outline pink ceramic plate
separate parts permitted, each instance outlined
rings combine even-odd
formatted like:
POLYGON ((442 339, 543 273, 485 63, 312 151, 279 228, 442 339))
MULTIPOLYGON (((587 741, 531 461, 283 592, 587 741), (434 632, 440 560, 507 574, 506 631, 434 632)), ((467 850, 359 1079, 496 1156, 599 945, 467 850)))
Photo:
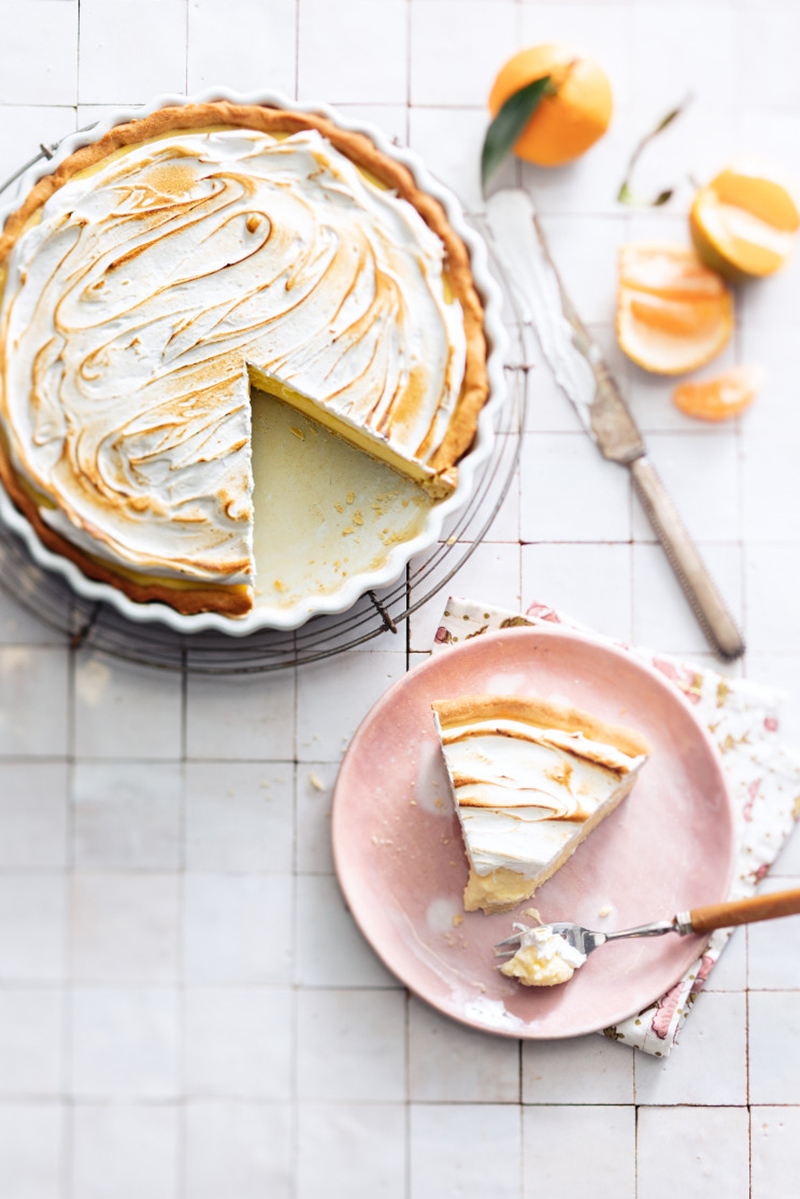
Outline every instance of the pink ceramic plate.
POLYGON ((610 723, 627 723, 647 736, 654 750, 631 794, 535 897, 543 920, 574 920, 596 929, 626 928, 726 898, 733 870, 735 846, 731 805, 716 750, 673 685, 624 653, 562 630, 516 628, 481 636, 438 654, 397 682, 365 718, 346 753, 336 785, 333 812, 333 844, 339 879, 352 913, 372 947, 405 985, 440 1011, 468 1025, 508 1036, 539 1039, 576 1036, 610 1026, 656 1002, 698 958, 704 938, 672 936, 611 944, 596 951, 568 984, 551 988, 525 988, 505 978, 495 968, 491 945, 509 934, 515 914, 463 913, 461 897, 468 870, 430 712, 430 701, 473 693, 542 695, 589 710, 610 723))

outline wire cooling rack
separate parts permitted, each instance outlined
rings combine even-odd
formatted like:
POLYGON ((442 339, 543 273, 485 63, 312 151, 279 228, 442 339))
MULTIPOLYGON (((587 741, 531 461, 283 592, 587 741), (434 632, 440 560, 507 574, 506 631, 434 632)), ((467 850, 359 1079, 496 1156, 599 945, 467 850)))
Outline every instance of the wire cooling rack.
POLYGON ((313 618, 297 631, 260 630, 244 638, 209 632, 185 635, 157 623, 130 623, 110 604, 92 602, 75 594, 61 577, 36 565, 19 539, 0 523, 0 588, 47 625, 63 633, 73 648, 84 646, 118 658, 158 668, 210 674, 251 673, 299 665, 337 654, 384 634, 399 635, 403 622, 450 581, 485 535, 508 492, 518 461, 527 392, 528 368, 523 366, 506 368, 510 397, 500 420, 491 457, 477 477, 472 497, 447 531, 448 536, 425 555, 411 561, 397 584, 380 592, 368 591, 347 613, 313 618))
MULTIPOLYGON (((155 622, 143 624, 129 621, 111 605, 77 596, 62 577, 34 563, 23 543, 0 520, 0 589, 41 621, 63 634, 69 645, 155 668, 211 675, 267 672, 300 665, 338 654, 383 635, 398 636, 410 616, 448 584, 486 534, 509 489, 517 467, 528 396, 529 366, 519 325, 510 330, 515 344, 505 371, 508 399, 495 415, 495 437, 490 457, 477 472, 471 498, 443 532, 443 539, 425 555, 412 559, 397 583, 379 592, 369 591, 346 613, 315 617, 294 631, 263 629, 241 638, 211 631, 187 635, 155 622)), ((51 157, 57 146, 41 146, 40 153, 0 187, 0 196, 42 157, 51 157)), ((501 269, 492 257, 492 270, 504 293, 507 312, 514 312, 514 299, 501 269)))

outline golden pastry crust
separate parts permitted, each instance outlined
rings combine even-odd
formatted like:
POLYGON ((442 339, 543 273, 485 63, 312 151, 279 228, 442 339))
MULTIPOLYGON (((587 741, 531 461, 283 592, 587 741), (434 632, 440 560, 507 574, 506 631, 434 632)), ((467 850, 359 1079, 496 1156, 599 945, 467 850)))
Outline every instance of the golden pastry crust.
POLYGON ((581 733, 590 740, 610 745, 625 754, 634 757, 651 753, 651 746, 641 734, 626 726, 609 725, 591 714, 573 707, 554 703, 546 699, 517 696, 469 695, 452 700, 433 702, 432 707, 438 714, 443 730, 473 721, 501 719, 520 721, 541 728, 549 728, 581 733))
MULTIPOLYGON (((382 153, 366 135, 339 128, 333 121, 319 114, 294 112, 277 108, 221 102, 166 107, 144 117, 117 126, 66 158, 54 171, 38 180, 20 207, 8 217, 0 237, 0 287, 5 275, 5 262, 19 236, 50 196, 80 172, 93 167, 115 151, 178 131, 220 127, 241 127, 271 134, 317 130, 355 164, 410 203, 445 246, 444 275, 463 312, 466 347, 465 373, 461 393, 445 437, 430 464, 449 490, 455 485, 457 460, 469 449, 475 434, 478 416, 488 397, 482 304, 475 289, 466 247, 452 229, 441 203, 418 187, 410 170, 382 153)), ((19 482, 3 441, 0 437, 0 478, 7 492, 47 547, 74 562, 88 577, 112 585, 137 602, 163 602, 185 615, 214 610, 228 616, 242 615, 252 608, 252 589, 207 585, 184 590, 157 578, 145 583, 125 577, 108 564, 95 560, 59 535, 42 519, 37 504, 19 482)))

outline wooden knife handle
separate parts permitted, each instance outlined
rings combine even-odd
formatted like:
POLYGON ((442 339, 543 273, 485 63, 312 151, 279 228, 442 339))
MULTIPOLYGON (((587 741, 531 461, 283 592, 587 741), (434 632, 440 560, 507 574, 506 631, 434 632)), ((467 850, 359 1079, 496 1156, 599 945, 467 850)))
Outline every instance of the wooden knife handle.
POLYGON ((644 454, 628 463, 636 491, 693 610, 707 638, 720 657, 730 660, 737 658, 744 652, 745 646, 741 635, 725 603, 710 576, 674 505, 649 459, 644 454))
POLYGON ((704 933, 720 928, 750 923, 800 913, 800 888, 731 902, 712 905, 692 910, 688 915, 695 933, 704 933))

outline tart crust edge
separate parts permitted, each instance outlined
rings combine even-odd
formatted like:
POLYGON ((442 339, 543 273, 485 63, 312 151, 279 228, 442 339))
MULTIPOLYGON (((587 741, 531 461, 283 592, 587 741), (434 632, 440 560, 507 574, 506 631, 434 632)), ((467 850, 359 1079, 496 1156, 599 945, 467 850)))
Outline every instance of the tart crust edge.
POLYGON ((590 740, 611 745, 631 757, 651 754, 652 748, 642 735, 628 726, 608 724, 586 711, 538 697, 483 695, 465 695, 452 700, 436 701, 431 705, 438 714, 443 730, 476 720, 510 719, 535 724, 539 727, 582 733, 590 740))

